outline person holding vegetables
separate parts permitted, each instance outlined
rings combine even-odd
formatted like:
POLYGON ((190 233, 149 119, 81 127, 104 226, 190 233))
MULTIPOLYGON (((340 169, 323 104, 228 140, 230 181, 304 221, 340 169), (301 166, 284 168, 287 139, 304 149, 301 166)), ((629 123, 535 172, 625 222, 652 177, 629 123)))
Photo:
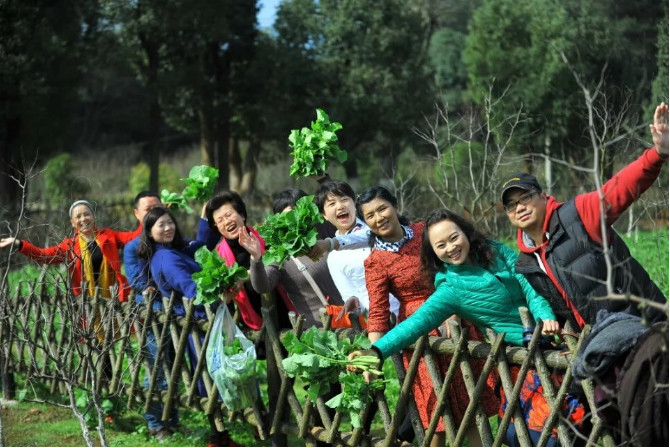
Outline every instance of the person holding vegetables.
MULTIPOLYGON (((335 305, 342 305, 342 299, 330 276, 325 257, 315 262, 307 256, 300 256, 285 261, 281 267, 279 263, 264 264, 261 241, 255 234, 243 227, 239 233, 239 244, 250 253, 250 277, 253 288, 260 294, 268 293, 278 285, 282 286, 288 295, 297 312, 305 316, 305 329, 314 326, 318 328, 322 327, 319 311, 323 304, 307 278, 296 263, 300 263, 318 285, 325 296, 329 297, 329 303, 335 305)), ((275 214, 285 213, 292 209, 300 199, 307 196, 303 190, 289 189, 279 193, 273 205, 273 210, 275 214)))
MULTIPOLYGON (((559 325, 548 301, 534 290, 523 276, 515 272, 514 266, 518 257, 514 252, 502 243, 487 238, 464 218, 446 209, 441 209, 431 213, 426 220, 421 248, 421 264, 425 277, 434 281, 436 289, 417 311, 374 343, 371 350, 350 353, 350 359, 362 354, 368 356, 375 353, 382 359, 409 345, 438 325, 448 316, 455 313, 473 323, 482 331, 489 327, 498 333, 505 333, 505 341, 513 345, 521 346, 523 342, 523 327, 518 309, 522 306, 528 307, 535 319, 543 319, 543 335, 553 335, 559 333, 559 325)), ((532 441, 537 443, 549 411, 536 370, 530 370, 526 376, 521 395, 521 407, 532 441)), ((564 416, 569 417, 573 425, 580 426, 585 410, 575 397, 567 396, 563 408, 564 416)), ((505 443, 511 446, 518 446, 513 425, 509 425, 505 443)), ((555 429, 548 446, 555 446, 557 440, 555 429)), ((502 401, 501 414, 505 408, 505 398, 501 388, 502 401)), ((518 375, 518 368, 512 372, 514 381, 518 375)))
MULTIPOLYGON (((363 311, 367 312, 369 305, 368 293, 365 283, 365 272, 363 263, 370 253, 370 247, 367 243, 369 231, 367 224, 361 219, 356 216, 356 204, 355 193, 352 187, 346 182, 334 180, 327 180, 321 184, 315 196, 314 201, 323 217, 337 228, 334 239, 316 241, 318 246, 322 241, 329 245, 336 238, 339 242, 337 246, 348 249, 344 251, 329 251, 327 258, 327 262, 330 274, 345 303, 341 312, 337 319, 341 319, 345 313, 358 310, 359 313, 363 311)), ((391 294, 389 298, 391 312, 397 317, 399 306, 398 300, 391 294)))
MULTIPOLYGON (((185 309, 181 300, 182 296, 193 301, 197 293, 196 283, 191 276, 202 269, 193 257, 197 249, 204 246, 209 237, 209 229, 207 225, 200 225, 197 241, 188 241, 183 238, 175 218, 169 210, 163 207, 155 207, 147 213, 144 219, 140 245, 138 251, 139 257, 149 260, 150 272, 158 290, 165 297, 170 297, 174 291, 177 295, 172 311, 178 316, 185 316, 185 309)), ((218 431, 212 414, 209 419, 212 432, 210 438, 209 446, 239 446, 230 437, 227 431, 218 431)), ((198 363, 198 355, 192 337, 189 336, 186 352, 189 357, 192 373, 198 363)), ((194 319, 208 319, 204 306, 197 305, 193 315, 194 319)), ((199 396, 207 397, 207 392, 201 379, 199 377, 197 387, 199 396)))
MULTIPOLYGON (((356 210, 370 228, 369 240, 372 251, 364 263, 366 283, 370 300, 368 320, 368 335, 371 342, 376 343, 389 329, 389 293, 393 294, 400 302, 398 321, 401 322, 414 314, 435 290, 430 282, 422 273, 420 260, 421 238, 425 223, 419 222, 410 225, 408 219, 398 214, 396 198, 383 186, 374 186, 365 190, 358 198, 356 210)), ((427 428, 437 403, 437 398, 425 361, 421 359, 413 387, 413 394, 423 426, 427 428)), ((454 378, 449 393, 449 399, 456 424, 460 424, 469 401, 463 378, 460 372, 454 378)), ((492 387, 485 389, 483 407, 487 415, 494 415, 498 408, 498 401, 492 387)), ((441 419, 431 442, 432 446, 445 446, 444 423, 441 419)), ((445 374, 450 358, 445 356, 436 356, 440 370, 445 374)), ((471 339, 484 340, 483 336, 472 326, 468 325, 463 330, 469 332, 471 339)), ((436 328, 450 315, 440 314, 441 319, 426 332, 430 335, 438 336, 436 328)), ((477 431, 468 431, 468 437, 473 444, 480 441, 477 431)), ((406 369, 412 355, 411 351, 403 351, 402 355, 406 369)), ((472 360, 474 372, 480 371, 484 360, 472 360)), ((387 356, 395 351, 388 351, 387 356)))
MULTIPOLYGON (((242 228, 246 228, 247 213, 245 205, 240 195, 231 191, 224 191, 218 193, 207 202, 205 209, 205 213, 209 227, 220 235, 219 241, 215 248, 220 257, 224 259, 230 267, 235 261, 241 266, 248 269, 250 265, 250 254, 238 243, 238 237, 242 228)), ((240 312, 241 317, 246 326, 254 330, 260 330, 262 325, 261 308, 261 296, 253 289, 249 283, 245 281, 234 293, 234 299, 240 312)), ((256 233, 255 228, 246 229, 252 233, 256 233)))

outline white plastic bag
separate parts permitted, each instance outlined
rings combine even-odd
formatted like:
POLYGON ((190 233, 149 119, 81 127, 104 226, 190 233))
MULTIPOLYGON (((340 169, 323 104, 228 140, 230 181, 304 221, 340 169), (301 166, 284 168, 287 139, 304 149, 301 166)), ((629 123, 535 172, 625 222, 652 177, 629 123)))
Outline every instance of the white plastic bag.
POLYGON ((224 403, 231 411, 240 410, 252 405, 257 397, 257 384, 255 372, 256 364, 256 354, 253 342, 249 340, 237 326, 229 312, 227 305, 221 304, 217 310, 206 352, 206 358, 208 370, 215 383, 224 403), (242 348, 241 352, 232 355, 226 353, 226 347, 231 347, 234 343, 238 339, 242 348))

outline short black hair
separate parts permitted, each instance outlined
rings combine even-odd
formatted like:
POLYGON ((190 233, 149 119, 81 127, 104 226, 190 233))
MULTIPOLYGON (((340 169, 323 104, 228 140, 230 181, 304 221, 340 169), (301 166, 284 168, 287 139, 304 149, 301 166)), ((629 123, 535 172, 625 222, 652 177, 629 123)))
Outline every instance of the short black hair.
POLYGON ((239 214, 244 218, 245 225, 246 225, 247 215, 246 207, 244 201, 238 193, 233 191, 222 191, 217 194, 207 202, 205 211, 208 224, 212 229, 215 228, 215 224, 213 214, 219 208, 226 204, 230 204, 236 211, 239 214))
MULTIPOLYGON (((362 206, 370 202, 375 199, 379 198, 389 202, 392 206, 397 208, 398 200, 386 187, 378 185, 370 187, 363 191, 359 196, 356 202, 356 207, 359 218, 365 221, 362 212, 362 206)), ((411 223, 408 218, 398 213, 398 217, 400 224, 407 226, 411 223)))
POLYGON ((134 207, 136 210, 139 205, 139 201, 143 198, 148 197, 155 197, 159 199, 160 201, 160 196, 156 193, 153 191, 147 190, 143 190, 138 193, 135 197, 134 202, 134 207))
POLYGON ((273 203, 273 213, 280 213, 287 207, 291 206, 293 207, 299 199, 303 197, 308 196, 306 192, 300 189, 296 188, 288 188, 279 192, 274 196, 273 203))
MULTIPOLYGON (((356 201, 356 208, 358 217, 365 222, 365 219, 362 212, 362 206, 378 198, 389 202, 393 207, 397 209, 397 198, 385 187, 379 185, 377 186, 373 186, 368 188, 361 193, 356 201)), ((408 218, 398 213, 398 220, 401 225, 409 226, 410 222, 408 218)), ((369 233, 368 243, 370 247, 373 247, 375 242, 376 236, 373 232, 369 233)))
POLYGON ((330 180, 321 184, 315 196, 314 201, 321 213, 324 213, 324 206, 326 199, 329 194, 340 197, 349 197, 355 202, 356 200, 355 193, 352 187, 346 182, 335 180, 330 180))

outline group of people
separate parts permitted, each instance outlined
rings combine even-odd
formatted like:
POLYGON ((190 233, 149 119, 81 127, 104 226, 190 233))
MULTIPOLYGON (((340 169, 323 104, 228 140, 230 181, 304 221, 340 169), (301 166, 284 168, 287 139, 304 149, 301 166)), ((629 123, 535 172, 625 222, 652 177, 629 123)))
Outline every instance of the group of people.
MULTIPOLYGON (((39 248, 24 240, 1 238, 0 248, 14 246, 23 254, 44 263, 68 263, 74 294, 81 294, 81 284, 99 288, 103 297, 111 298, 110 287, 118 287, 118 300, 129 300, 131 287, 139 304, 144 304, 153 294, 194 298, 197 292, 191 275, 201 269, 192 256, 202 245, 217 251, 229 266, 236 262, 249 270, 249 278, 225 298, 223 306, 236 306, 243 324, 256 331, 262 327, 261 295, 270 293, 275 300, 281 327, 289 327, 288 311, 304 315, 306 326, 321 326, 320 310, 325 296, 330 304, 342 305, 342 312, 367 313, 367 333, 373 345, 369 352, 353 352, 350 357, 376 353, 381 360, 401 350, 406 367, 412 354, 404 349, 424 334, 450 336, 449 320, 458 320, 471 339, 483 340, 487 327, 504 334, 506 343, 522 346, 524 330, 518 308, 526 305, 535 319, 542 321, 542 334, 557 335, 568 321, 574 329, 596 324, 600 309, 640 316, 647 322, 667 321, 667 314, 655 307, 639 307, 628 295, 664 304, 667 299, 610 226, 658 177, 668 157, 668 107, 662 102, 656 109, 650 129, 655 146, 620 171, 598 191, 582 194, 564 203, 545 193, 535 177, 523 172, 507 177, 501 185, 501 203, 511 223, 518 229, 517 243, 520 254, 477 230, 467 219, 447 209, 435 210, 422 221, 412 223, 399 213, 395 196, 383 186, 372 186, 358 196, 347 182, 322 178, 314 200, 326 222, 319 230, 319 239, 309 254, 292 258, 282 265, 263 263, 265 244, 258 232, 248 223, 246 207, 240 195, 232 191, 219 192, 203 206, 196 239, 185 239, 172 212, 163 206, 158 195, 144 191, 135 198, 135 214, 140 224, 134 232, 120 232, 96 227, 93 205, 85 201, 76 201, 69 210, 74 236, 53 247, 39 248), (119 251, 125 244, 123 259, 128 280, 121 274, 119 251)), ((536 372, 531 369, 524 379, 521 408, 532 440, 537 441, 549 414, 536 372)), ((428 426, 438 400, 426 365, 421 361, 412 391, 424 429, 428 426)), ((169 421, 162 420, 162 405, 156 402, 145 416, 151 433, 159 439, 180 429, 176 409, 171 410, 169 421)), ((460 372, 451 383, 449 398, 455 424, 461 423, 470 399, 460 372)), ((488 416, 504 412, 506 399, 494 375, 489 376, 481 404, 488 416)), ((577 429, 584 425, 585 406, 580 397, 569 395, 563 404, 563 414, 577 429)), ((291 210, 306 192, 289 188, 274 196, 273 213, 291 210)), ((236 446, 226 432, 218 430, 213 419, 210 446, 236 446)), ((157 335, 147 332, 146 354, 152 362, 158 350, 157 335)), ((445 446, 445 423, 440 420, 431 446, 445 446)), ((190 340, 186 351, 193 366, 198 362, 194 341, 190 340)), ((473 424, 467 434, 471 444, 482 443, 473 424)), ((512 424, 504 443, 519 445, 512 424)), ((438 364, 445 374, 450 357, 437 356, 438 364)), ((179 299, 171 310, 177 315, 186 313, 179 299)), ((202 306, 195 309, 195 318, 207 318, 202 306)), ((484 360, 471 363, 479 375, 484 360)), ((162 300, 153 300, 154 310, 162 309, 162 300)), ((555 430, 548 444, 557 444, 555 430)), ((199 394, 206 394, 203 383, 198 385, 199 394)), ((164 375, 157 375, 164 388, 164 375)))

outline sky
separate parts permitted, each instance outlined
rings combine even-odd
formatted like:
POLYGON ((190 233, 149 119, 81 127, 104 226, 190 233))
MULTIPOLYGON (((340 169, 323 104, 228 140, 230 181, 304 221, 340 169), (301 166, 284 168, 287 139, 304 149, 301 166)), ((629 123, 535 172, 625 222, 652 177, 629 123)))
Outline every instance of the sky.
POLYGON ((276 15, 276 10, 281 0, 260 0, 259 4, 260 8, 257 18, 258 18, 258 22, 261 29, 271 27, 275 21, 276 15))

